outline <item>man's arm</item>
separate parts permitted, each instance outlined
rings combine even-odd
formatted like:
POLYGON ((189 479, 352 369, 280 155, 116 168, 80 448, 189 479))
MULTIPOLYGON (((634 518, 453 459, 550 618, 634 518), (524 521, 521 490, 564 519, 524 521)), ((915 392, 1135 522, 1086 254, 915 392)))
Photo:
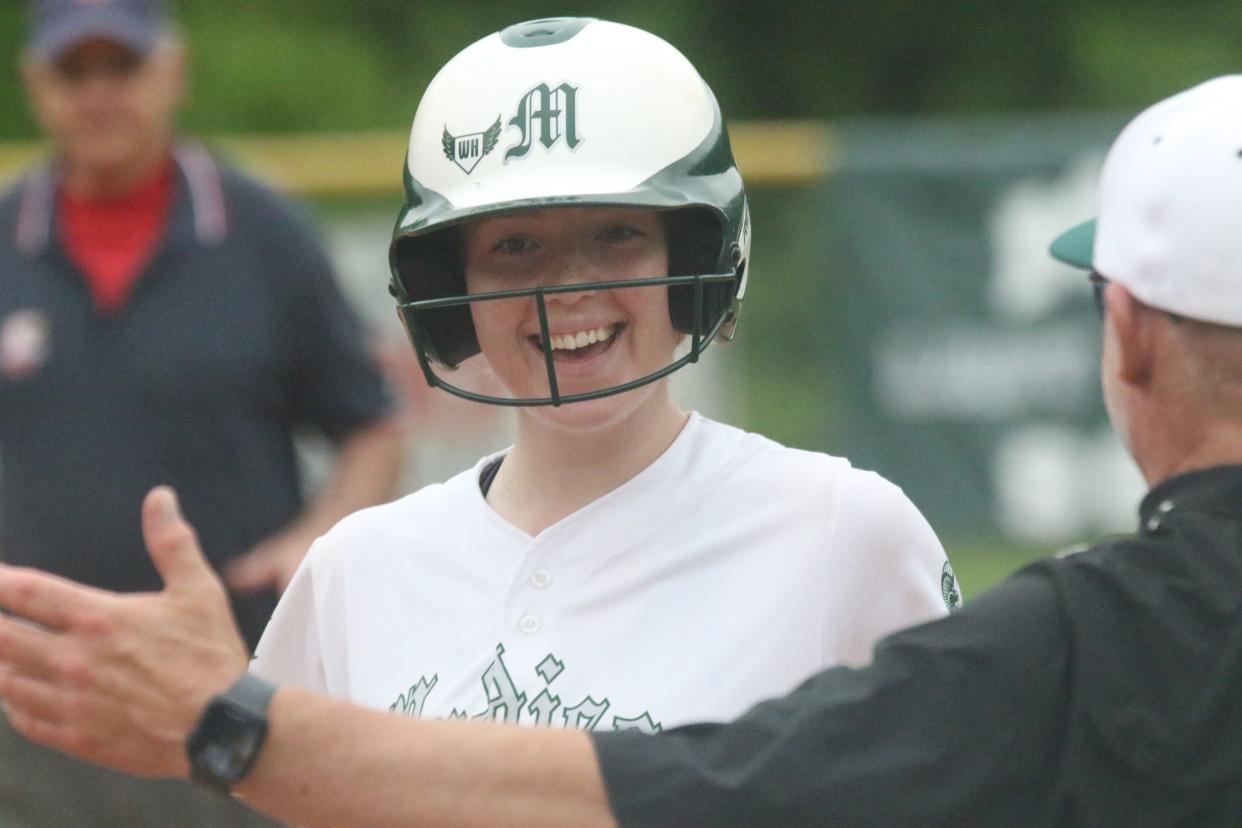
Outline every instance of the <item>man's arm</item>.
POLYGON ((226 568, 225 577, 230 587, 241 592, 253 592, 270 588, 279 593, 284 591, 313 541, 346 516, 361 509, 387 501, 394 493, 402 467, 405 452, 403 427, 395 416, 389 416, 348 436, 337 451, 333 473, 324 488, 293 524, 258 544, 251 552, 235 560, 226 568))
POLYGON ((599 732, 592 735, 614 818, 625 828, 692 825, 730 826, 943 825, 961 821, 983 825, 1048 825, 1066 821, 1054 811, 1066 767, 1067 728, 1076 701, 1070 687, 1072 647, 1058 592, 1042 563, 983 594, 952 616, 896 633, 878 644, 871 666, 861 669, 838 667, 818 673, 788 695, 759 704, 732 723, 686 725, 649 738, 630 732, 599 732))
MULTIPOLYGON (((0 617, 0 693, 13 726, 33 740, 87 760, 140 776, 184 778, 189 774, 184 742, 210 698, 231 685, 247 667, 247 655, 229 614, 224 589, 203 558, 192 529, 180 517, 171 490, 156 489, 143 505, 143 527, 151 557, 166 583, 161 593, 119 595, 86 587, 43 573, 0 566, 0 607, 15 615, 0 617)), ((256 807, 280 819, 309 826, 376 825, 459 825, 604 826, 613 824, 589 739, 581 732, 537 730, 474 722, 433 722, 402 718, 285 688, 277 692, 269 709, 270 733, 256 765, 238 791, 256 807)))
POLYGON ((590 740, 584 732, 526 728, 471 721, 428 721, 395 716, 296 690, 279 689, 269 709, 270 734, 255 768, 237 790, 251 806, 290 823, 309 826, 561 826, 573 828, 614 825, 590 740))

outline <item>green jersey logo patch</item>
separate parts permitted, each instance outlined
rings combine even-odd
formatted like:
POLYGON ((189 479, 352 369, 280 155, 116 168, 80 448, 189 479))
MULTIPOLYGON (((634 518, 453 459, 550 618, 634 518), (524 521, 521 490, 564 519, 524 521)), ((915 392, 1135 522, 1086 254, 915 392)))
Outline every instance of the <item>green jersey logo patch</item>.
POLYGON ((942 567, 941 580, 941 586, 942 598, 948 610, 953 613, 960 608, 961 600, 960 589, 953 568, 947 560, 942 567))
POLYGON ((501 130, 501 119, 499 115, 494 124, 485 131, 457 136, 450 134, 445 125, 442 137, 442 148, 446 157, 469 175, 484 156, 491 152, 497 144, 501 130))

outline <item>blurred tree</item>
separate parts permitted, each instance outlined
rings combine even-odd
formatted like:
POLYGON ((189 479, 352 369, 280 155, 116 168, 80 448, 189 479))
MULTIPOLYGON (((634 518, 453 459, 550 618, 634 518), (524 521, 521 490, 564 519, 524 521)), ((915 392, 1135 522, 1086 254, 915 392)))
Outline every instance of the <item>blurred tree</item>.
MULTIPOLYGON (((1234 0, 1020 0, 980 3, 969 0, 839 0, 721 4, 715 0, 582 0, 564 5, 563 12, 598 16, 643 26, 674 42, 702 70, 733 118, 837 117, 862 114, 989 113, 1086 107, 1132 110, 1199 79, 1239 70, 1238 42, 1242 42, 1242 4, 1234 0)), ((548 14, 543 0, 352 0, 181 0, 180 11, 194 54, 194 95, 185 116, 187 125, 200 132, 221 133, 404 128, 424 87, 438 67, 464 45, 510 22, 548 14)), ((0 94, 11 104, 0 110, 0 140, 34 136, 16 71, 0 73, 0 94)), ((0 49, 16 63, 25 31, 21 3, 5 3, 0 10, 0 49)))

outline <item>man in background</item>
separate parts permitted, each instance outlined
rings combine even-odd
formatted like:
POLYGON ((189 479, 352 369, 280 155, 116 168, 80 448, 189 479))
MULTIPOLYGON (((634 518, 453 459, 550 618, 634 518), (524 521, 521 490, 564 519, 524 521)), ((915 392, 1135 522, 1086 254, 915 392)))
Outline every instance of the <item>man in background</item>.
MULTIPOLYGON (((279 595, 314 538, 352 511, 390 498, 399 472, 402 440, 363 329, 346 305, 320 243, 306 220, 279 198, 177 134, 172 120, 186 93, 185 48, 160 0, 39 0, 29 5, 30 33, 21 68, 35 114, 52 147, 52 159, 27 174, 0 202, 0 560, 47 570, 100 588, 128 592, 160 588, 132 518, 151 485, 172 482, 212 550, 212 563, 226 576, 241 632, 253 648, 279 595), (321 433, 336 446, 334 471, 313 501, 304 500, 293 435, 305 427, 321 433)), ((17 795, 39 800, 31 824, 122 824, 196 824, 178 805, 142 810, 155 794, 108 788, 92 767, 83 779, 4 729, 0 743, 0 803, 17 795), (90 818, 51 810, 75 802, 90 810, 90 818), (110 816, 89 801, 121 807, 110 816)))

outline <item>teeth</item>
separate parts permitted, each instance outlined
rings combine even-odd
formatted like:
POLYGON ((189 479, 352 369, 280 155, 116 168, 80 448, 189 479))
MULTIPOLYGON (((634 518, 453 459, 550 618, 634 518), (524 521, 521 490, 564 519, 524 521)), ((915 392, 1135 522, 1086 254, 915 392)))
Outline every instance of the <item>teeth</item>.
POLYGON ((601 328, 582 331, 573 334, 555 335, 551 336, 552 350, 575 350, 611 338, 615 332, 615 328, 601 328))

